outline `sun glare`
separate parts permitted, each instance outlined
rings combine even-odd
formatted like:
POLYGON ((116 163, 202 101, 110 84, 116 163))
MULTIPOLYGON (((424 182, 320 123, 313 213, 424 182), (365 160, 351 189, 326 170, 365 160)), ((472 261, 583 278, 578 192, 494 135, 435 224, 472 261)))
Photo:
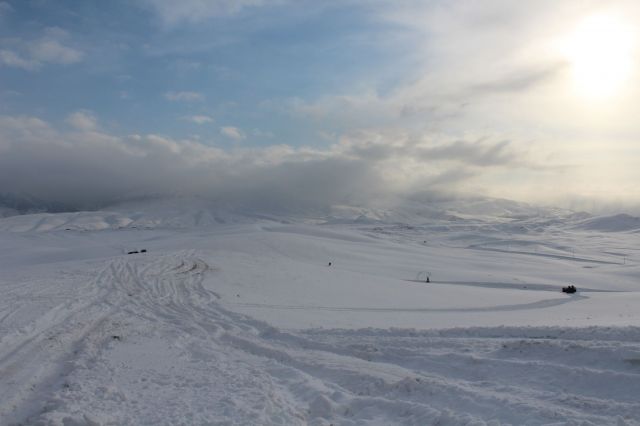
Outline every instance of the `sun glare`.
POLYGON ((563 52, 571 66, 573 82, 578 93, 582 96, 595 99, 608 98, 621 93, 632 72, 634 48, 634 36, 632 28, 622 19, 616 16, 603 14, 592 16, 582 21, 569 36, 563 44, 563 52))

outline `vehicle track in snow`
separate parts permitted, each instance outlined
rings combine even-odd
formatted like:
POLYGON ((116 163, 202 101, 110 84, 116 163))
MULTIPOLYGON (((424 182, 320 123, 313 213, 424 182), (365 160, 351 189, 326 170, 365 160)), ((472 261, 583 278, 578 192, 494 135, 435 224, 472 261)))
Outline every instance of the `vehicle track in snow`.
POLYGON ((98 273, 86 291, 73 300, 66 300, 52 309, 25 329, 2 337, 0 349, 0 419, 20 419, 32 410, 33 401, 44 397, 69 367, 68 362, 72 359, 79 346, 97 330, 104 326, 105 321, 113 311, 105 302, 109 293, 100 287, 109 274, 106 268, 98 273))
POLYGON ((550 424, 637 425, 640 418, 640 330, 635 328, 585 331, 554 328, 495 328, 420 332, 413 330, 328 330, 284 331, 223 308, 215 291, 215 268, 194 251, 185 251, 167 255, 120 257, 112 260, 95 280, 95 291, 83 298, 84 304, 69 307, 47 327, 24 339, 20 345, 0 355, 0 367, 4 373, 18 364, 13 380, 23 380, 25 367, 43 361, 43 355, 28 355, 46 350, 48 336, 57 335, 62 341, 57 363, 73 358, 63 372, 66 388, 41 385, 42 392, 22 395, 44 398, 44 391, 50 391, 48 408, 42 413, 31 413, 32 423, 59 424, 83 421, 110 424, 228 423, 233 424, 441 424, 456 425, 500 423, 537 425, 550 424), (152 357, 140 363, 123 355, 143 353, 139 342, 146 342, 170 361, 158 366, 152 357), (110 336, 109 320, 123 325, 115 342, 110 336), (114 389, 105 397, 105 380, 114 389))

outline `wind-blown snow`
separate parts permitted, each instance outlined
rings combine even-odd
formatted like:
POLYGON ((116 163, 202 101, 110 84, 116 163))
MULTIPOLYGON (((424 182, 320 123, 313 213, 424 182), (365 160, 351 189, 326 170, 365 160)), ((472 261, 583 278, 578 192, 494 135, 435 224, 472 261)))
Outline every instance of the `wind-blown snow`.
POLYGON ((0 424, 82 425, 171 424, 254 424, 559 425, 640 425, 640 359, 638 233, 605 232, 584 226, 585 217, 551 209, 543 212, 507 203, 481 204, 481 212, 468 204, 431 206, 421 212, 416 205, 390 212, 341 206, 321 217, 267 217, 170 202, 153 205, 127 205, 105 211, 14 216, 0 220, 0 424), (566 296, 559 288, 570 283, 576 285, 578 293, 566 296), (143 249, 148 253, 125 254, 143 249))

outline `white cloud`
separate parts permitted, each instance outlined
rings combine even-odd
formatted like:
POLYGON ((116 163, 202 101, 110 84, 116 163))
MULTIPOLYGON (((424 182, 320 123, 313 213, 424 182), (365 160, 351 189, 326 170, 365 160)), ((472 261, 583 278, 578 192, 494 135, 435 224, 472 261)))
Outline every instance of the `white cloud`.
POLYGON ((178 91, 180 92, 169 91, 164 94, 164 97, 168 100, 172 101, 187 102, 204 101, 204 96, 202 93, 190 91, 178 91))
POLYGON ((227 16, 235 14, 248 7, 253 7, 262 6, 268 4, 277 4, 283 2, 280 0, 182 0, 178 1, 170 0, 140 0, 142 4, 150 8, 156 13, 163 23, 170 26, 182 22, 197 22, 220 16, 227 16))
POLYGON ((266 131, 256 128, 254 128, 251 132, 252 135, 259 138, 266 139, 271 139, 275 138, 275 134, 274 133, 270 131, 266 131))
POLYGON ((93 114, 88 111, 78 111, 71 114, 67 118, 67 123, 77 130, 86 131, 91 131, 97 129, 97 120, 93 114))
POLYGON ((40 64, 38 62, 28 58, 23 57, 11 50, 7 49, 0 49, 0 65, 25 69, 26 70, 33 70, 39 67, 40 64))
POLYGON ((186 120, 194 123, 200 125, 213 122, 214 121, 212 117, 205 115, 194 115, 190 116, 186 116, 182 118, 186 120))
POLYGON ((80 62, 84 56, 83 52, 69 45, 70 35, 65 31, 56 27, 45 28, 42 37, 27 41, 11 39, 3 42, 4 46, 0 51, 0 65, 20 68, 31 71, 39 69, 45 64, 52 64, 69 65, 75 63, 80 62))
POLYGON ((42 63, 72 64, 78 62, 82 59, 83 54, 78 50, 65 46, 56 40, 42 39, 34 42, 29 45, 30 56, 36 61, 42 63))
POLYGON ((225 136, 237 141, 243 140, 247 137, 246 136, 239 128, 231 126, 220 127, 220 133, 225 136))
POLYGON ((0 153, 14 148, 19 141, 43 141, 57 139, 57 133, 54 128, 50 126, 47 122, 35 117, 21 116, 0 116, 0 153))

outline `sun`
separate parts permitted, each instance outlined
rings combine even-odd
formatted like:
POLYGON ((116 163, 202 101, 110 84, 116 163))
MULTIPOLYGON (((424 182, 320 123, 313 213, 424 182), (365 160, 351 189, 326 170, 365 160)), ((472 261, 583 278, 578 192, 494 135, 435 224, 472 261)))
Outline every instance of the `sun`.
POLYGON ((625 22, 622 18, 615 15, 600 14, 589 17, 580 22, 565 40, 563 44, 563 53, 570 65, 573 83, 578 93, 582 96, 594 99, 608 98, 621 93, 630 77, 633 69, 635 42, 635 35, 632 27, 625 22))

